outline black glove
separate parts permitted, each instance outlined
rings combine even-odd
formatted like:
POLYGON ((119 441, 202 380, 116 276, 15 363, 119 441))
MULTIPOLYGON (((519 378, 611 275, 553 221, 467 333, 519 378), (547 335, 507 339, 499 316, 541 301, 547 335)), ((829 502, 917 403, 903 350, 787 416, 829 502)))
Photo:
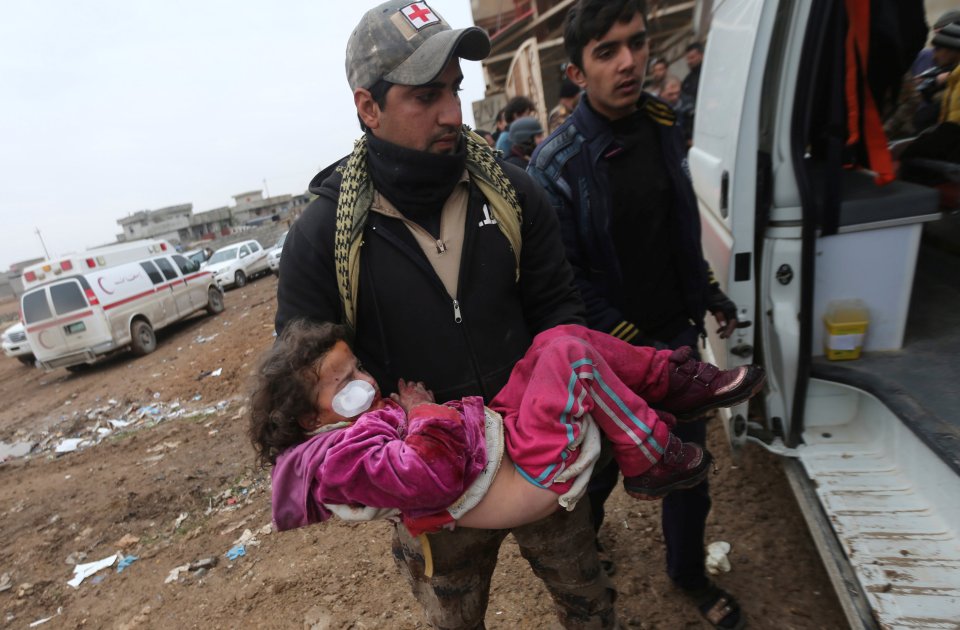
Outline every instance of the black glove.
POLYGON ((707 309, 712 313, 720 327, 717 332, 721 338, 727 338, 732 334, 736 327, 737 323, 737 309, 736 305, 720 288, 719 284, 715 283, 711 283, 707 300, 707 309))

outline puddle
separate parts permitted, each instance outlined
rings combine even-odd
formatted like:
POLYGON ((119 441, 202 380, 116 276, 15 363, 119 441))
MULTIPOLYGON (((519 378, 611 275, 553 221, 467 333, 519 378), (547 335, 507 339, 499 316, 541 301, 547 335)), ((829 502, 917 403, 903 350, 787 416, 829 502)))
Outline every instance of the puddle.
POLYGON ((30 453, 31 450, 35 444, 34 442, 14 442, 12 444, 0 441, 0 462, 10 459, 22 457, 30 453))

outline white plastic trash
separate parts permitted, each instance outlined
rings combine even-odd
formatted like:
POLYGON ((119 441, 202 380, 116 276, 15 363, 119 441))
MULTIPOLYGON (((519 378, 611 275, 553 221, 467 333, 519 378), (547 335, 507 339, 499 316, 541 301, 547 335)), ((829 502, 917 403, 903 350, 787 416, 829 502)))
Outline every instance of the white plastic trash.
POLYGON ((728 542, 722 541, 719 541, 708 544, 705 563, 707 571, 712 575, 716 575, 722 572, 727 572, 731 571, 731 565, 727 555, 731 551, 731 546, 728 542))
POLYGON ((112 566, 117 559, 117 553, 101 560, 89 563, 75 565, 74 570, 74 577, 66 583, 74 588, 78 588, 81 582, 88 577, 105 568, 112 566))
POLYGON ((81 438, 67 438, 60 442, 55 449, 55 453, 65 453, 75 451, 84 440, 81 438))

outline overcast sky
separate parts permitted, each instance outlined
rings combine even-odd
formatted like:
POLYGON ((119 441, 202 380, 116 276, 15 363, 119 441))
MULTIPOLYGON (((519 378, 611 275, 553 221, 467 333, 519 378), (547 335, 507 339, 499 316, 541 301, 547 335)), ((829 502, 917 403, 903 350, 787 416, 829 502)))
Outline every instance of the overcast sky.
MULTIPOLYGON (((317 170, 349 152, 360 131, 344 71, 345 41, 362 14, 377 2, 316 0, 165 0, 159 3, 124 0, 59 1, 33 0, 0 4, 0 250, 0 271, 23 259, 45 256, 35 229, 39 228, 51 257, 114 241, 121 228, 115 221, 135 211, 193 202, 194 213, 231 204, 233 194, 266 187, 271 195, 302 193, 317 170)), ((471 102, 484 97, 480 63, 464 62, 464 120, 473 124, 471 102)), ((431 5, 455 28, 471 25, 470 0, 430 0, 431 5)))

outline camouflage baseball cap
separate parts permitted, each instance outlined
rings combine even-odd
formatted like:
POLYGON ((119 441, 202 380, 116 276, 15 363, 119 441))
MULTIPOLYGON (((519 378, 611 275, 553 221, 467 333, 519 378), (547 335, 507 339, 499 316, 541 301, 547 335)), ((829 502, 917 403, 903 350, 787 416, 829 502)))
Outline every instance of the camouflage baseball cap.
POLYGON ((489 54, 491 44, 486 32, 476 26, 454 31, 425 1, 390 0, 367 12, 352 33, 348 41, 346 53, 346 73, 351 90, 371 87, 380 79, 403 85, 422 85, 430 82, 439 75, 453 54, 465 59, 476 61, 483 59, 489 54))

